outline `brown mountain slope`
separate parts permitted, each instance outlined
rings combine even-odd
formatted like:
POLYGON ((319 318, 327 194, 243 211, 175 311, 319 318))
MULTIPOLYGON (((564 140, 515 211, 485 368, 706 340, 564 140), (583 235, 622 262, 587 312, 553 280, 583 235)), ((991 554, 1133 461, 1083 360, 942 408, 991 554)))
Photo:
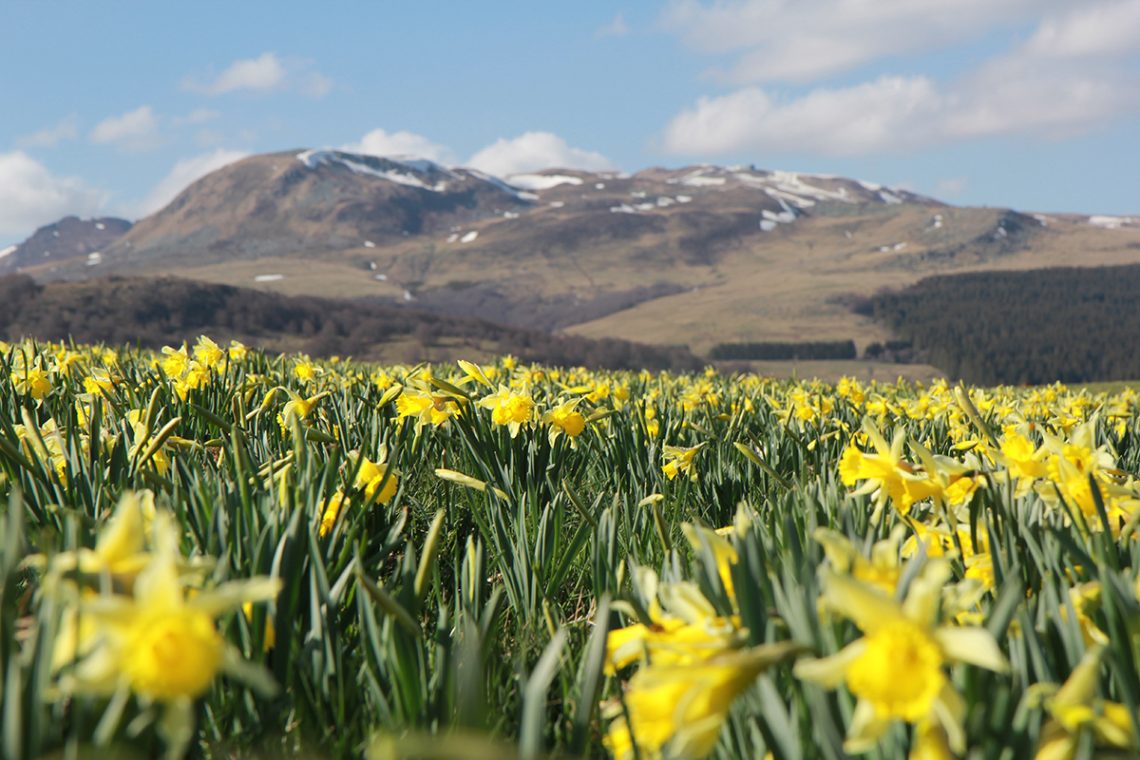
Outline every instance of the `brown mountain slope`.
POLYGON ((105 254, 111 267, 169 265, 192 259, 195 265, 274 255, 307 256, 364 246, 367 242, 386 245, 406 236, 425 234, 526 204, 515 191, 467 172, 449 170, 427 161, 401 161, 329 151, 304 151, 253 156, 210 174, 190 186, 161 211, 145 219, 105 254))
POLYGON ((333 151, 296 151, 253 157, 224 168, 191 185, 171 205, 142 222, 106 251, 98 267, 43 265, 27 271, 40 278, 84 278, 99 272, 166 274, 294 294, 388 299, 448 314, 605 337, 688 345, 701 354, 715 343, 735 341, 855 339, 860 345, 887 338, 883 328, 852 314, 842 303, 849 297, 907 284, 932 273, 1072 264, 1099 265, 1140 261, 1140 224, 1128 220, 1055 215, 1046 217, 990 208, 959 208, 899 190, 842 178, 735 167, 697 166, 677 170, 649 169, 632 175, 554 170, 500 180, 465 169, 445 169, 429 162, 367 157, 333 151))
POLYGON ((108 247, 128 232, 132 225, 128 220, 110 217, 83 219, 73 216, 68 216, 56 222, 37 229, 34 234, 22 243, 0 251, 0 275, 23 268, 61 265, 96 266, 102 261, 102 250, 108 247))

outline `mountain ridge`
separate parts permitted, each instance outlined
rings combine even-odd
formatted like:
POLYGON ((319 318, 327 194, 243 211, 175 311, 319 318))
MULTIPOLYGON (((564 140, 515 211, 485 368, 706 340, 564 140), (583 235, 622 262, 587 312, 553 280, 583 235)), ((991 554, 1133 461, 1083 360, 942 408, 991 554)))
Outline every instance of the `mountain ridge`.
POLYGON ((409 157, 379 157, 334 150, 300 149, 248 157, 194 181, 165 208, 142 220, 104 247, 95 266, 81 260, 33 262, 23 270, 39 279, 85 279, 101 274, 171 275, 300 295, 362 298, 511 324, 650 343, 684 343, 700 353, 716 343, 756 340, 855 340, 861 345, 888 338, 883 328, 839 305, 842 296, 863 296, 937 273, 1074 264, 1091 266, 1140 262, 1140 218, 1026 213, 1009 209, 957 207, 899 188, 829 175, 704 164, 673 169, 653 167, 633 173, 552 169, 500 178, 482 172, 409 157))

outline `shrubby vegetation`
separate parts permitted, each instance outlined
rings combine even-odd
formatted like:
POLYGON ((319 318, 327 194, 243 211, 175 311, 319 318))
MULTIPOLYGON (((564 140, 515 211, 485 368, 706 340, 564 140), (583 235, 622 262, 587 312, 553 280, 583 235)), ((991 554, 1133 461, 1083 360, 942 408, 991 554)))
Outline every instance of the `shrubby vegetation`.
POLYGON ((658 347, 612 339, 595 340, 503 326, 478 319, 442 316, 404 307, 306 297, 286 297, 254 290, 171 278, 144 279, 115 277, 74 283, 38 284, 25 275, 0 278, 0 336, 132 344, 154 348, 207 333, 229 340, 235 338, 270 349, 299 351, 322 357, 335 355, 414 362, 462 355, 476 357, 513 353, 527 360, 561 365, 606 368, 695 369, 701 362, 683 347, 658 347))
POLYGON ((1041 384, 1055 381, 1078 382, 1140 378, 1140 265, 1091 268, 1054 268, 1024 271, 984 272, 929 277, 901 291, 876 294, 872 300, 872 314, 913 346, 915 359, 937 366, 952 377, 975 383, 1041 384))

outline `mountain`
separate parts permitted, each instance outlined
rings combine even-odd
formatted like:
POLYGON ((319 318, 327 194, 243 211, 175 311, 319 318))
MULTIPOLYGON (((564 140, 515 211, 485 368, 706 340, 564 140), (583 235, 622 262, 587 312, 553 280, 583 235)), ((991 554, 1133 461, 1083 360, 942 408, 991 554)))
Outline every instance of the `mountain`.
POLYGON ((448 169, 427 160, 380 158, 334 151, 306 151, 254 156, 215 172, 195 182, 158 213, 140 221, 132 231, 107 252, 108 264, 150 267, 158 262, 173 263, 192 258, 195 264, 256 259, 267 256, 310 257, 354 249, 368 244, 389 245, 405 237, 437 234, 452 227, 526 205, 525 194, 479 172, 448 169))
POLYGON ((372 157, 337 151, 300 150, 251 157, 223 168, 188 186, 173 202, 103 249, 99 263, 42 261, 23 269, 39 279, 85 279, 100 273, 161 274, 301 295, 361 298, 407 304, 448 315, 648 343, 683 344, 702 354, 716 344, 752 341, 855 340, 860 347, 891 338, 887 328, 851 311, 850 304, 885 288, 903 287, 927 275, 963 271, 1140 262, 1140 219, 1025 213, 1009 209, 956 207, 900 189, 833 176, 705 165, 676 169, 650 168, 633 174, 556 169, 502 178, 416 159, 372 157))
POLYGON ((108 247, 129 231, 132 225, 128 220, 110 217, 83 219, 69 215, 59 221, 37 229, 34 234, 22 243, 0 250, 0 274, 26 268, 39 268, 63 265, 94 266, 101 263, 103 249, 108 247))

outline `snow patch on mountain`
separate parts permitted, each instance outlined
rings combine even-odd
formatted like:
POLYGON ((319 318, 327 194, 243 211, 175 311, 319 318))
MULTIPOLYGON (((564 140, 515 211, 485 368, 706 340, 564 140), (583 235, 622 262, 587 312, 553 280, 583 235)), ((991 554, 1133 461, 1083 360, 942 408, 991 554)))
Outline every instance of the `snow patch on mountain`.
POLYGON ((724 186, 727 180, 723 177, 715 177, 702 174, 693 174, 681 180, 681 184, 694 187, 717 186, 724 186))
POLYGON ((762 231, 767 232, 774 230, 778 224, 789 224, 795 221, 798 213, 781 198, 776 198, 782 209, 779 213, 766 209, 761 212, 762 218, 760 222, 760 227, 762 231))
POLYGON ((458 177, 453 172, 429 160, 407 157, 375 157, 330 150, 307 150, 297 154, 297 159, 303 163, 307 168, 314 169, 324 164, 339 164, 358 174, 372 176, 399 184, 435 192, 444 192, 447 188, 447 181, 441 180, 432 182, 429 178, 439 176, 453 178, 458 177))
POLYGON ((538 200, 538 196, 532 193, 511 185, 499 178, 476 169, 470 168, 465 168, 461 170, 470 176, 487 183, 506 193, 513 195, 522 200, 531 201, 538 200))
POLYGON ((1128 226, 1140 222, 1137 218, 1123 216, 1093 215, 1088 218, 1088 224, 1106 229, 1119 229, 1124 226, 1128 226))
POLYGON ((829 190, 807 181, 804 179, 833 180, 829 175, 812 175, 780 170, 774 170, 758 176, 749 172, 738 172, 733 175, 744 183, 776 190, 783 194, 784 198, 803 207, 810 207, 816 201, 833 201, 853 204, 854 199, 850 197, 847 189, 842 187, 837 190, 829 190), (800 200, 792 200, 793 196, 800 200))
POLYGON ((508 184, 524 190, 546 190, 563 184, 576 185, 583 185, 583 180, 579 177, 567 175, 525 174, 515 174, 506 177, 508 184))

